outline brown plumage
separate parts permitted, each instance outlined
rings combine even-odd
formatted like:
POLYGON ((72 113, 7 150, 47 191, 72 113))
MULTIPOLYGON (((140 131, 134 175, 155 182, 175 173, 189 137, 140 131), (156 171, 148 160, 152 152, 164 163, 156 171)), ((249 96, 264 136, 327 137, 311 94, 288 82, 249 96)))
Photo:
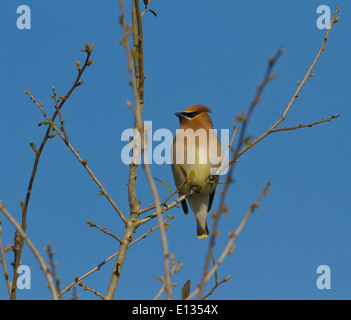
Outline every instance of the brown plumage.
MULTIPOLYGON (((176 113, 180 121, 180 127, 173 141, 172 170, 175 182, 180 194, 186 194, 193 188, 197 191, 194 195, 187 199, 192 210, 195 214, 197 225, 197 236, 200 238, 207 237, 209 233, 207 225, 206 217, 211 208, 213 201, 218 180, 218 176, 213 175, 211 171, 221 165, 221 158, 222 152, 220 142, 216 134, 213 130, 213 125, 209 115, 210 109, 202 105, 194 105, 187 108, 180 113, 176 113), (214 164, 213 157, 218 156, 220 160, 214 164)), ((181 204, 184 212, 188 214, 188 207, 185 199, 181 204)))

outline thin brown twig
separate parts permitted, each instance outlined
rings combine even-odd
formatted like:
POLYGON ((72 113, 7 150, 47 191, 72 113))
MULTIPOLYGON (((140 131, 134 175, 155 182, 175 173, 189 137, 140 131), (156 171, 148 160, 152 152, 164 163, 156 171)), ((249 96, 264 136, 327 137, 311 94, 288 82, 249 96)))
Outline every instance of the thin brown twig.
POLYGON ((0 223, 0 246, 1 262, 3 269, 3 274, 4 272, 5 279, 8 289, 9 294, 11 297, 11 284, 9 280, 9 277, 6 264, 5 256, 5 252, 2 245, 1 236, 1 230, 2 232, 1 225, 1 221, 0 223))
MULTIPOLYGON (((49 138, 51 137, 50 132, 53 126, 49 125, 40 146, 38 150, 34 149, 36 154, 30 178, 28 187, 26 192, 26 196, 24 204, 21 201, 22 219, 21 226, 24 231, 26 231, 27 225, 26 223, 27 219, 27 212, 30 198, 39 162, 42 152, 49 138)), ((54 113, 51 119, 53 123, 58 114, 58 110, 62 110, 61 109, 67 100, 71 95, 76 88, 81 84, 80 80, 86 68, 89 64, 89 60, 91 55, 92 49, 92 45, 90 46, 87 45, 86 48, 87 55, 83 67, 79 70, 76 78, 71 88, 61 100, 59 107, 54 113)), ((17 269, 20 263, 24 241, 21 237, 16 252, 15 250, 15 255, 14 270, 18 270, 17 269)), ((11 300, 16 300, 16 285, 18 275, 17 272, 14 272, 12 284, 11 295, 11 300)))
MULTIPOLYGON (((73 282, 70 285, 66 286, 64 290, 59 293, 58 297, 62 296, 64 293, 68 291, 81 280, 85 279, 87 277, 93 273, 99 270, 105 264, 112 259, 118 255, 118 252, 115 252, 115 253, 111 255, 100 263, 99 265, 83 275, 84 276, 79 277, 77 276, 73 282)), ((138 238, 129 244, 129 248, 141 240, 145 238, 149 234, 155 230, 159 228, 159 225, 156 226, 150 229, 138 238)), ((174 215, 172 216, 168 216, 168 217, 163 223, 168 226, 168 221, 169 221, 175 217, 174 215)))
MULTIPOLYGON (((180 188, 186 184, 187 182, 188 181, 184 181, 175 191, 170 193, 168 197, 163 201, 160 204, 161 207, 166 206, 167 206, 167 201, 171 198, 177 193, 179 192, 180 188)), ((144 209, 140 209, 139 212, 140 215, 151 210, 156 208, 156 206, 151 204, 150 206, 144 209)), ((163 183, 166 184, 160 180, 160 179, 156 179, 158 180, 163 183)), ((164 213, 165 211, 161 212, 164 213)), ((157 178, 153 178, 155 179, 157 178)))
POLYGON ((87 171, 91 177, 93 181, 97 184, 100 189, 102 193, 107 199, 113 207, 120 217, 125 224, 127 223, 127 219, 124 216, 122 212, 115 203, 109 194, 106 190, 102 185, 102 184, 96 177, 92 171, 87 164, 87 160, 86 159, 82 159, 80 155, 67 139, 66 141, 64 136, 59 129, 52 121, 47 115, 43 108, 43 104, 39 104, 34 98, 33 96, 27 88, 26 90, 26 94, 28 94, 33 102, 36 104, 43 114, 44 117, 48 120, 49 126, 51 126, 60 137, 65 143, 78 160, 83 166, 87 171))
POLYGON ((156 207, 156 214, 160 231, 163 251, 164 270, 165 274, 165 281, 164 283, 167 294, 166 299, 170 300, 172 297, 171 274, 169 270, 169 252, 167 240, 166 236, 165 227, 163 223, 161 210, 158 193, 155 183, 148 165, 144 163, 144 169, 151 189, 156 207))
POLYGON ((58 263, 54 262, 54 251, 52 251, 51 244, 52 243, 48 243, 47 245, 48 246, 43 249, 48 253, 49 258, 50 272, 53 277, 55 284, 57 294, 61 291, 60 286, 60 280, 57 276, 56 270, 57 264, 58 263))
POLYGON ((331 29, 333 25, 337 20, 335 18, 338 11, 338 7, 337 5, 333 16, 331 25, 324 39, 321 47, 316 57, 312 63, 302 82, 298 82, 298 87, 291 100, 280 118, 273 126, 257 139, 255 141, 247 143, 245 147, 241 149, 241 148, 245 140, 245 131, 247 124, 252 112, 259 101, 263 88, 276 76, 270 74, 277 59, 283 52, 282 48, 278 51, 277 55, 269 60, 269 64, 263 83, 259 85, 255 96, 249 108, 248 114, 242 118, 243 125, 237 147, 234 151, 232 159, 221 168, 222 170, 229 166, 230 168, 227 177, 228 184, 225 185, 220 202, 218 212, 213 216, 215 217, 213 229, 211 236, 209 248, 206 257, 202 281, 199 286, 199 298, 201 298, 204 287, 204 281, 206 277, 211 253, 217 231, 217 225, 220 213, 226 209, 224 202, 225 196, 229 187, 230 182, 232 182, 232 178, 234 163, 242 154, 253 146, 258 142, 271 133, 279 131, 290 130, 312 126, 323 122, 330 121, 336 117, 332 117, 326 120, 319 121, 308 125, 287 128, 283 128, 280 130, 275 128, 284 120, 292 105, 298 96, 300 91, 308 79, 312 76, 312 71, 321 54, 325 49, 325 44, 328 38, 331 29))
MULTIPOLYGON (((142 18, 139 4, 139 0, 133 0, 132 13, 132 23, 133 49, 132 53, 129 47, 129 40, 130 30, 126 22, 124 8, 124 0, 119 0, 121 13, 120 22, 122 26, 124 35, 121 42, 125 49, 127 57, 127 67, 129 72, 136 105, 135 112, 133 146, 133 158, 130 165, 128 185, 128 196, 131 213, 125 233, 116 261, 113 273, 107 290, 106 299, 112 299, 116 291, 120 275, 124 262, 129 243, 132 239, 132 235, 140 224, 139 218, 140 204, 136 196, 136 174, 138 166, 139 153, 143 153, 144 147, 144 126, 142 121, 142 117, 144 98, 144 81, 143 58, 143 39, 142 18), (134 61, 134 72, 132 68, 132 61, 134 61)), ((154 199, 156 207, 156 212, 158 219, 164 258, 164 263, 167 294, 169 300, 172 296, 172 289, 170 284, 169 271, 169 259, 168 246, 160 209, 158 193, 149 167, 146 161, 144 161, 144 168, 154 199)))
POLYGON ((125 12, 125 5, 123 0, 119 0, 120 13, 120 17, 119 21, 123 30, 123 36, 120 42, 123 46, 125 50, 127 58, 127 68, 129 73, 131 85, 135 100, 135 111, 133 145, 133 154, 132 161, 130 165, 128 183, 128 200, 130 208, 130 217, 127 221, 126 227, 122 243, 119 248, 118 253, 107 290, 105 297, 106 300, 112 300, 116 292, 120 276, 124 263, 129 245, 133 238, 134 233, 139 224, 138 212, 140 208, 140 203, 137 199, 136 192, 136 184, 138 161, 141 150, 141 135, 143 131, 142 117, 143 103, 143 97, 141 101, 144 89, 139 86, 143 85, 144 76, 140 64, 143 60, 142 49, 142 35, 138 34, 142 28, 140 14, 140 9, 138 15, 136 10, 139 8, 139 1, 133 3, 132 13, 133 25, 132 30, 126 21, 125 12), (129 36, 133 33, 133 53, 129 45, 129 36), (143 81, 137 81, 136 73, 138 73, 138 79, 143 81), (135 72, 133 69, 133 62, 134 60, 135 72))
POLYGON ((340 115, 333 115, 327 119, 322 119, 322 120, 307 124, 303 125, 301 122, 298 126, 286 127, 275 129, 270 132, 271 133, 277 132, 294 130, 304 128, 312 127, 319 124, 326 122, 330 122, 334 119, 338 118, 340 115))
MULTIPOLYGON (((134 245, 137 242, 143 239, 150 233, 155 230, 159 228, 159 225, 158 225, 154 227, 149 229, 149 230, 142 235, 138 238, 132 242, 131 242, 130 246, 134 245)), ((169 225, 168 222, 169 221, 175 217, 174 215, 172 216, 168 216, 166 220, 164 221, 163 222, 164 225, 167 226, 169 225)))
POLYGON ((81 280, 79 282, 78 280, 78 285, 82 287, 83 290, 85 290, 89 291, 93 293, 99 297, 104 300, 105 298, 104 296, 95 290, 91 287, 89 287, 83 284, 81 280))
POLYGON ((144 9, 142 13, 141 12, 141 17, 143 17, 146 12, 147 11, 150 4, 152 0, 148 0, 147 4, 146 4, 144 9))
POLYGON ((325 49, 325 45, 334 24, 337 20, 336 16, 339 11, 337 4, 332 18, 330 27, 327 31, 322 43, 321 47, 318 52, 315 58, 309 68, 302 81, 298 83, 298 87, 293 95, 293 96, 285 109, 283 113, 277 121, 265 132, 259 137, 249 144, 248 144, 243 148, 229 161, 228 165, 230 165, 240 157, 244 153, 255 145, 267 136, 273 132, 280 131, 276 129, 285 118, 299 94, 301 90, 309 78, 313 76, 312 72, 314 67, 322 53, 325 49))
POLYGON ((53 93, 52 98, 54 99, 55 103, 55 109, 57 110, 59 118, 61 124, 61 128, 60 128, 63 133, 65 137, 65 142, 68 142, 68 137, 64 127, 64 121, 65 121, 62 117, 60 107, 59 109, 59 104, 58 104, 60 100, 61 99, 57 98, 56 90, 54 86, 52 86, 53 93))
MULTIPOLYGON (((161 208, 161 214, 162 214, 174 207, 178 206, 179 203, 183 200, 192 196, 193 194, 193 190, 190 190, 188 193, 179 197, 175 200, 169 204, 161 208)), ((139 224, 141 225, 157 217, 157 213, 155 212, 140 220, 139 224)))
POLYGON ((203 297, 202 298, 201 300, 205 300, 207 298, 211 295, 212 295, 215 290, 218 287, 222 284, 226 282, 230 279, 230 276, 227 276, 227 277, 218 282, 217 280, 215 283, 215 284, 211 290, 203 297))
POLYGON ((187 298, 187 300, 191 300, 193 298, 198 294, 201 294, 202 289, 216 271, 222 263, 228 254, 232 253, 234 249, 234 241, 239 235, 246 224, 248 220, 252 214, 256 209, 260 208, 259 203, 263 197, 269 193, 270 182, 268 182, 261 192, 257 198, 252 204, 240 223, 235 232, 231 232, 229 235, 229 240, 226 246, 216 264, 212 268, 209 272, 207 272, 205 277, 198 286, 187 298))
MULTIPOLYGON (((273 68, 278 60, 284 52, 284 48, 280 48, 275 55, 268 60, 268 64, 262 83, 258 85, 256 93, 249 107, 247 114, 242 116, 242 126, 236 148, 232 152, 234 158, 241 148, 246 138, 246 132, 247 126, 256 107, 261 100, 261 98, 263 91, 270 82, 275 78, 274 73, 272 76, 273 68)), ((205 259, 202 280, 199 286, 199 299, 201 299, 203 292, 206 278, 208 270, 213 247, 214 247, 215 241, 219 231, 217 230, 220 218, 223 212, 225 212, 227 208, 225 201, 230 185, 233 181, 234 165, 233 163, 229 168, 226 178, 226 182, 222 191, 217 212, 211 213, 214 218, 211 235, 205 259)), ((219 169, 223 171, 230 162, 224 162, 219 169)), ((230 147, 233 142, 238 128, 235 128, 230 147)))
POLYGON ((3 206, 0 201, 0 210, 6 217, 10 222, 16 229, 24 240, 26 242, 33 253, 35 257, 38 261, 42 269, 47 280, 48 286, 52 295, 53 300, 57 300, 57 294, 49 268, 46 264, 44 260, 37 249, 29 238, 19 224, 12 216, 7 210, 4 205, 3 206))
POLYGON ((88 227, 93 227, 112 237, 116 240, 121 244, 122 244, 122 240, 117 236, 113 234, 108 231, 107 231, 105 227, 102 228, 96 225, 94 222, 90 221, 87 220, 88 227))
MULTIPOLYGON (((174 273, 178 273, 181 269, 183 267, 183 263, 182 263, 178 261, 176 262, 174 258, 174 254, 169 255, 171 256, 172 268, 170 272, 170 279, 174 273)), ((159 291, 156 295, 152 300, 158 300, 162 294, 166 289, 167 286, 164 280, 165 279, 156 278, 159 279, 163 282, 163 284, 159 291)), ((171 286, 177 285, 175 284, 171 284, 171 286)))

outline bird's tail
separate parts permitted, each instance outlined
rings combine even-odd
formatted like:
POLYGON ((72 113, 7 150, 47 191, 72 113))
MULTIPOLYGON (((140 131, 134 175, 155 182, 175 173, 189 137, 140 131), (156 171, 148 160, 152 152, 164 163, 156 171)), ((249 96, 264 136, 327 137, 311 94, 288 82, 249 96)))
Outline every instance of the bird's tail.
POLYGON ((209 232, 206 220, 205 219, 205 224, 204 228, 198 220, 196 220, 197 222, 197 236, 199 239, 206 238, 207 238, 209 234, 209 232))
POLYGON ((207 211, 209 200, 209 195, 206 194, 202 195, 200 193, 200 195, 192 197, 188 199, 190 206, 192 210, 195 214, 197 226, 197 237, 200 239, 208 237, 209 233, 208 227, 207 224, 207 211))

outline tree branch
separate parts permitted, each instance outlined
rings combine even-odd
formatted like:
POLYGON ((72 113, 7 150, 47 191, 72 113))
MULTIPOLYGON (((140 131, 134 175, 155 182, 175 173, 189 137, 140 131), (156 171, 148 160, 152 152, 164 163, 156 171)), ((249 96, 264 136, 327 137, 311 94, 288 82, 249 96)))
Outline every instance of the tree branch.
MULTIPOLYGON (((41 155, 46 143, 50 137, 50 132, 53 126, 49 125, 40 146, 38 150, 34 149, 36 154, 30 179, 26 194, 25 202, 24 205, 21 201, 22 219, 21 225, 24 231, 26 231, 27 225, 26 223, 28 206, 32 189, 38 166, 41 155)), ((82 68, 78 70, 78 74, 71 88, 62 99, 57 109, 52 116, 51 120, 53 123, 57 116, 59 111, 73 92, 81 83, 81 77, 89 63, 90 56, 92 51, 93 43, 91 46, 87 45, 85 50, 84 50, 87 54, 85 62, 82 68)), ((15 269, 16 271, 20 263, 24 241, 22 237, 20 237, 19 245, 15 253, 14 271, 15 269)), ((15 284, 18 276, 16 272, 14 272, 12 284, 11 295, 11 300, 16 300, 16 286, 15 284)))
MULTIPOLYGON (((44 260, 41 256, 39 252, 19 224, 6 209, 0 202, 0 209, 6 217, 10 222, 16 229, 20 234, 22 238, 26 242, 33 253, 35 257, 38 261, 42 269, 47 280, 50 291, 54 300, 57 300, 57 295, 56 291, 50 272, 49 268, 46 264, 44 260)), ((15 271, 16 275, 17 273, 17 268, 15 271)), ((16 287, 16 283, 12 285, 16 287)))
POLYGON ((9 296, 11 296, 11 284, 9 280, 9 277, 6 264, 5 256, 5 252, 2 245, 1 236, 1 221, 0 223, 0 249, 1 259, 1 263, 3 267, 3 271, 5 278, 6 283, 8 288, 9 296))
POLYGON ((53 128, 53 129, 65 143, 67 146, 87 171, 91 177, 92 180, 97 184, 101 191, 101 192, 107 199, 119 215, 122 220, 126 225, 127 220, 124 216, 122 212, 115 203, 109 194, 106 190, 102 185, 102 184, 96 177, 87 164, 87 160, 86 159, 82 159, 79 153, 71 144, 65 137, 49 117, 48 117, 43 108, 43 104, 39 104, 34 98, 33 96, 27 88, 26 90, 26 94, 28 94, 33 102, 36 104, 43 114, 43 115, 48 121, 48 125, 53 128))
POLYGON ((283 131, 287 131, 299 129, 303 128, 312 127, 319 124, 326 122, 330 122, 334 119, 338 118, 340 115, 333 115, 327 119, 323 119, 319 121, 304 125, 301 123, 297 126, 289 127, 285 127, 272 130, 270 133, 278 132, 283 131))
POLYGON ((120 238, 108 231, 107 231, 105 227, 102 228, 96 225, 94 222, 90 221, 87 220, 88 227, 93 227, 97 229, 110 236, 116 240, 121 244, 122 244, 122 240, 120 238))
MULTIPOLYGON (((187 298, 187 300, 194 298, 198 294, 200 295, 205 285, 216 271, 222 263, 228 254, 232 253, 234 249, 234 242, 236 238, 237 238, 255 209, 260 208, 259 203, 262 198, 269 193, 270 182, 268 182, 261 192, 257 199, 251 205, 247 212, 244 216, 240 224, 237 228, 235 232, 231 232, 229 236, 230 236, 229 240, 226 246, 217 262, 210 271, 206 273, 200 284, 198 286, 187 298)), ((201 297, 198 298, 201 299, 201 297)))
MULTIPOLYGON (((99 264, 99 265, 80 277, 77 276, 74 282, 67 286, 65 288, 63 291, 59 293, 58 297, 62 296, 64 293, 68 291, 75 285, 80 281, 84 279, 96 271, 100 270, 101 267, 109 261, 118 255, 118 252, 115 253, 111 255, 99 264)), ((130 243, 128 248, 129 248, 138 242, 143 239, 149 234, 155 230, 159 228, 159 225, 156 226, 150 229, 138 238, 130 243)), ((166 226, 168 225, 168 221, 169 221, 175 217, 174 215, 172 216, 168 216, 166 220, 162 223, 166 226)))
POLYGON ((205 300, 207 298, 211 295, 213 294, 214 290, 218 288, 221 284, 227 282, 230 278, 230 276, 227 276, 227 277, 218 282, 219 281, 216 281, 214 286, 213 287, 201 300, 205 300))
POLYGON ((330 27, 327 31, 322 43, 321 47, 312 63, 304 77, 301 83, 298 81, 298 87, 283 113, 277 121, 264 133, 259 137, 249 144, 248 144, 242 149, 229 161, 228 165, 230 165, 236 160, 244 153, 260 141, 273 132, 280 131, 284 131, 282 130, 276 129, 285 118, 299 94, 301 90, 309 78, 313 76, 312 71, 314 67, 322 53, 325 49, 325 45, 334 24, 337 20, 336 16, 339 11, 337 4, 332 20, 330 27))

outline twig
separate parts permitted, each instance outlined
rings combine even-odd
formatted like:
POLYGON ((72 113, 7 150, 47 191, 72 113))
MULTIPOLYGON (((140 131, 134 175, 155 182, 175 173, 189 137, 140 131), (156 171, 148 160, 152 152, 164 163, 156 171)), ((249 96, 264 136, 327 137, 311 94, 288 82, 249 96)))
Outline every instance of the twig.
MULTIPOLYGON (((222 172, 224 171, 225 163, 232 146, 233 143, 235 139, 237 132, 238 131, 240 127, 234 125, 234 131, 230 142, 227 147, 226 152, 223 158, 221 166, 219 167, 217 173, 216 171, 216 175, 218 175, 222 172)), ((223 182, 216 181, 218 182, 216 183, 225 184, 230 183, 229 181, 223 182)))
MULTIPOLYGON (((185 195, 183 195, 178 198, 169 204, 161 208, 161 214, 165 213, 167 211, 176 206, 183 200, 192 196, 193 195, 193 191, 192 189, 185 195)), ((157 213, 155 212, 140 220, 139 224, 141 225, 157 217, 157 213)))
POLYGON ((304 125, 302 123, 297 126, 289 127, 285 127, 272 130, 270 133, 278 132, 283 131, 287 131, 299 129, 303 128, 312 127, 319 124, 326 122, 330 122, 334 119, 338 118, 341 115, 332 115, 331 117, 327 119, 323 119, 319 121, 304 125))
MULTIPOLYGON (((281 130, 275 129, 285 118, 293 103, 296 99, 300 91, 309 77, 313 76, 312 73, 313 68, 325 48, 325 44, 328 38, 331 29, 333 25, 337 20, 335 18, 338 11, 338 7, 337 5, 333 16, 331 25, 324 39, 321 47, 316 57, 312 63, 302 82, 298 82, 298 87, 291 100, 278 121, 268 130, 257 139, 255 141, 247 143, 246 146, 241 149, 241 148, 245 140, 245 131, 248 121, 255 106, 260 100, 260 96, 265 85, 274 78, 274 75, 270 75, 275 62, 283 52, 282 48, 279 50, 275 57, 270 59, 266 75, 262 84, 258 86, 255 98, 253 100, 250 106, 247 116, 244 116, 242 120, 243 124, 237 148, 234 150, 232 159, 222 167, 223 171, 228 165, 231 165, 227 177, 228 184, 225 185, 220 202, 218 212, 213 216, 215 217, 213 229, 211 236, 209 248, 206 257, 202 281, 199 287, 200 291, 199 297, 201 298, 203 288, 202 284, 206 277, 212 248, 214 244, 214 240, 217 232, 217 226, 220 214, 220 213, 226 209, 224 202, 225 196, 229 187, 230 182, 232 182, 232 176, 234 168, 233 163, 246 151, 272 132, 288 130, 292 130, 325 122, 324 120, 309 125, 296 127, 284 128, 281 130)), ((325 121, 331 121, 331 118, 325 121)))
POLYGON ((39 104, 33 97, 29 90, 27 88, 26 90, 26 94, 28 94, 33 102, 36 104, 43 114, 46 119, 48 120, 49 124, 55 131, 65 143, 81 164, 82 164, 89 174, 94 182, 97 184, 100 189, 102 193, 107 199, 113 207, 120 217, 125 224, 127 223, 127 219, 124 216, 122 212, 115 203, 109 194, 102 185, 101 183, 96 177, 88 166, 87 164, 87 160, 86 159, 82 159, 78 152, 71 144, 68 140, 66 140, 64 136, 61 132, 57 127, 47 115, 44 110, 43 108, 43 104, 39 104))
POLYGON ((214 287, 200 300, 204 300, 208 297, 213 294, 214 290, 223 283, 227 282, 230 278, 230 276, 227 276, 227 277, 218 282, 219 281, 216 281, 214 287))
POLYGON ((148 0, 147 4, 146 4, 144 9, 142 13, 141 12, 141 17, 143 17, 146 12, 147 11, 150 4, 152 0, 148 0))
MULTIPOLYGON (((27 218, 27 211, 31 193, 39 162, 41 155, 46 143, 50 137, 50 132, 53 126, 49 125, 40 146, 38 150, 34 149, 36 154, 30 178, 28 187, 26 192, 26 196, 24 204, 21 201, 22 219, 22 223, 21 221, 22 228, 25 232, 27 226, 26 222, 27 218)), ((92 45, 87 51, 87 56, 85 62, 83 66, 78 72, 78 74, 70 90, 66 94, 61 101, 58 108, 54 113, 51 119, 53 123, 58 114, 58 110, 62 110, 61 109, 74 90, 80 85, 81 77, 85 70, 88 65, 92 50, 92 45)), ((18 270, 17 269, 20 263, 24 241, 21 237, 19 243, 17 250, 15 251, 15 255, 14 270, 18 270)), ((12 283, 11 296, 11 301, 16 299, 16 285, 18 275, 17 272, 14 272, 12 283)))
POLYGON ((72 292, 71 295, 70 300, 78 300, 79 298, 79 294, 77 292, 77 286, 73 286, 72 292))
POLYGON ((1 221, 0 223, 0 248, 1 258, 1 262, 3 269, 6 283, 8 288, 9 294, 11 297, 11 285, 9 279, 9 277, 7 269, 5 257, 5 253, 2 245, 1 236, 1 221))
POLYGON ((196 295, 201 293, 202 289, 216 271, 222 263, 228 254, 233 252, 234 248, 234 242, 246 224, 251 215, 255 210, 255 209, 260 208, 259 203, 263 196, 267 195, 269 192, 270 182, 268 182, 261 192, 257 199, 251 205, 235 232, 231 232, 229 236, 230 236, 229 240, 226 246, 217 262, 209 272, 207 273, 198 286, 187 298, 188 301, 196 296, 196 295))
POLYGON ((81 282, 83 281, 78 281, 78 285, 82 287, 83 290, 85 290, 89 291, 93 293, 104 300, 105 298, 104 296, 92 288, 90 287, 88 287, 81 282))
POLYGON ((106 228, 104 227, 102 228, 96 225, 94 222, 90 221, 87 220, 88 227, 93 227, 112 237, 117 240, 120 244, 122 244, 122 240, 120 238, 106 230, 106 228))
POLYGON ((58 297, 61 297, 64 293, 68 291, 80 281, 84 279, 93 273, 99 270, 100 270, 101 267, 109 261, 118 255, 118 252, 115 252, 115 253, 111 255, 103 261, 97 266, 86 273, 82 276, 80 277, 76 276, 75 281, 73 281, 70 285, 66 286, 65 286, 64 290, 63 290, 59 293, 58 297))
MULTIPOLYGON (((285 49, 280 48, 275 55, 268 60, 268 65, 262 83, 258 85, 256 93, 250 105, 248 110, 247 115, 243 115, 241 120, 243 125, 242 126, 236 148, 232 152, 233 154, 232 159, 238 153, 246 139, 246 132, 247 126, 255 108, 261 100, 261 96, 268 83, 272 81, 275 77, 274 74, 272 75, 273 68, 280 57, 283 53, 285 49)), ((217 235, 218 234, 217 229, 219 222, 222 213, 226 211, 227 207, 225 204, 225 199, 231 183, 232 183, 234 170, 235 165, 234 164, 229 167, 228 172, 226 176, 226 182, 224 186, 223 190, 221 190, 221 195, 217 212, 212 213, 214 220, 208 248, 205 259, 202 280, 200 283, 199 288, 200 288, 199 299, 201 299, 204 288, 205 280, 208 271, 212 250, 214 246, 217 235)), ((219 169, 223 171, 227 166, 229 162, 223 163, 219 169)), ((229 146, 231 146, 236 135, 236 128, 233 135, 232 140, 229 146)), ((228 148, 226 152, 229 152, 228 148)))
POLYGON ((61 291, 60 286, 60 279, 57 277, 56 270, 57 263, 55 263, 53 258, 54 254, 54 253, 51 249, 51 245, 52 244, 48 243, 46 248, 43 249, 48 253, 49 259, 49 263, 51 268, 50 272, 54 279, 55 283, 56 290, 57 294, 61 291))
MULTIPOLYGON (((150 233, 155 230, 159 228, 159 225, 158 225, 154 227, 149 229, 149 230, 142 235, 131 243, 129 247, 133 245, 137 242, 143 239, 150 233)), ((169 225, 168 222, 169 221, 175 217, 174 215, 172 216, 168 216, 166 220, 164 221, 163 222, 164 225, 167 226, 169 225)))
MULTIPOLYGON (((170 192, 169 196, 163 201, 160 204, 161 207, 167 206, 167 201, 171 198, 176 194, 177 194, 182 187, 188 182, 186 181, 184 181, 174 192, 170 192)), ((156 205, 152 205, 152 203, 150 206, 144 209, 140 209, 139 211, 139 215, 140 215, 151 210, 156 208, 156 205)), ((159 179, 155 178, 153 178, 161 182, 166 185, 166 184, 159 179)), ((163 214, 166 211, 162 211, 163 214)), ((168 210, 167 208, 166 212, 168 210)))
MULTIPOLYGON (((183 263, 179 262, 180 261, 176 262, 174 258, 174 254, 171 254, 172 270, 171 268, 170 275, 169 274, 170 278, 173 274, 179 272, 182 267, 183 267, 183 263)), ((156 279, 160 279, 163 283, 162 287, 161 288, 157 294, 153 299, 154 300, 158 300, 164 291, 166 290, 167 286, 164 280, 165 279, 159 278, 156 279)), ((174 285, 172 284, 171 284, 172 286, 174 285)))
POLYGON ((163 223, 161 210, 159 202, 159 198, 155 183, 150 170, 149 166, 144 162, 144 169, 151 189, 156 207, 156 214, 160 228, 161 239, 163 251, 164 268, 165 276, 165 280, 164 284, 167 292, 167 296, 166 299, 171 300, 172 296, 171 275, 169 271, 169 253, 167 240, 166 236, 165 227, 163 223))
MULTIPOLYGON (((144 83, 143 52, 143 36, 142 17, 140 11, 139 0, 133 0, 132 20, 133 36, 133 43, 134 55, 133 59, 135 68, 135 77, 136 83, 135 83, 138 93, 140 121, 142 117, 142 109, 144 101, 144 83)), ((140 129, 141 121, 137 127, 140 129)))
MULTIPOLYGON (((139 0, 133 0, 132 20, 133 36, 134 63, 135 77, 135 84, 134 92, 138 92, 135 96, 137 106, 135 116, 135 128, 141 133, 141 149, 145 150, 144 141, 144 130, 140 130, 142 127, 142 114, 144 99, 144 80, 143 57, 143 39, 142 16, 140 12, 139 0)), ((146 153, 144 153, 144 158, 143 167, 145 172, 153 195, 161 238, 163 253, 165 280, 165 286, 167 293, 167 299, 172 299, 172 289, 169 268, 169 252, 165 229, 162 219, 162 215, 160 206, 158 193, 150 168, 146 159, 146 153)), ((144 12, 146 10, 151 1, 147 2, 144 12)))
MULTIPOLYGON (((65 288, 62 292, 59 293, 58 297, 62 296, 64 293, 68 291, 75 285, 80 281, 84 279, 96 271, 100 270, 101 267, 109 261, 118 255, 118 252, 115 252, 115 253, 111 255, 100 263, 99 265, 80 277, 77 276, 74 282, 67 286, 65 288)), ((128 248, 129 248, 136 243, 147 236, 150 233, 155 230, 159 228, 159 224, 146 232, 137 239, 130 243, 128 248)), ((164 225, 168 225, 168 221, 169 221, 174 218, 174 216, 170 216, 164 221, 164 225)))
POLYGON ((56 90, 54 86, 52 86, 53 93, 52 98, 54 99, 55 103, 55 107, 58 113, 61 125, 61 128, 60 128, 63 133, 65 137, 65 142, 68 142, 68 137, 64 127, 64 121, 66 120, 62 119, 62 117, 61 112, 58 104, 60 100, 61 99, 57 99, 56 90))
MULTIPOLYGON (((121 13, 119 21, 123 30, 123 36, 121 43, 125 49, 127 60, 127 67, 135 100, 135 116, 134 125, 133 150, 133 158, 130 166, 128 184, 128 198, 130 209, 130 218, 127 220, 126 227, 122 243, 119 248, 118 253, 105 297, 106 300, 112 300, 115 294, 126 255, 128 249, 134 233, 139 224, 138 212, 140 208, 140 204, 137 200, 136 193, 136 177, 141 146, 140 136, 143 131, 142 118, 142 110, 143 106, 140 97, 141 92, 140 85, 144 80, 137 82, 133 69, 133 55, 129 46, 129 37, 131 33, 131 28, 127 25, 125 15, 125 5, 123 0, 119 0, 120 11, 121 13)), ((132 12, 133 24, 134 26, 137 18, 139 23, 137 29, 142 28, 141 21, 136 15, 136 7, 139 7, 139 2, 133 2, 133 7, 132 12)), ((142 61, 142 55, 139 55, 142 45, 142 38, 138 41, 139 47, 132 47, 137 49, 137 52, 134 52, 134 65, 141 59, 142 61)), ((137 36, 135 28, 133 28, 133 37, 137 36)), ((138 67, 139 77, 143 78, 144 76, 140 74, 140 67, 138 67)), ((137 39, 134 39, 134 43, 136 43, 137 39)))
MULTIPOLYGON (((49 268, 46 264, 44 260, 41 256, 39 252, 19 224, 6 209, 0 202, 0 209, 6 217, 10 222, 16 229, 20 234, 22 238, 26 241, 29 247, 38 261, 43 271, 48 283, 48 286, 52 295, 53 300, 57 300, 57 295, 50 272, 49 268)), ((17 273, 16 270, 15 273, 17 273)))
POLYGON ((228 165, 232 164, 236 160, 244 153, 255 145, 260 141, 273 132, 279 131, 279 129, 276 129, 281 122, 285 120, 285 118, 296 99, 298 97, 301 90, 309 78, 313 76, 312 71, 314 67, 322 53, 325 49, 325 45, 334 24, 337 21, 336 16, 339 11, 337 4, 334 14, 332 18, 330 27, 327 31, 322 43, 321 47, 312 63, 304 77, 302 81, 298 83, 298 87, 283 113, 280 117, 275 124, 259 137, 239 151, 229 162, 228 165))

